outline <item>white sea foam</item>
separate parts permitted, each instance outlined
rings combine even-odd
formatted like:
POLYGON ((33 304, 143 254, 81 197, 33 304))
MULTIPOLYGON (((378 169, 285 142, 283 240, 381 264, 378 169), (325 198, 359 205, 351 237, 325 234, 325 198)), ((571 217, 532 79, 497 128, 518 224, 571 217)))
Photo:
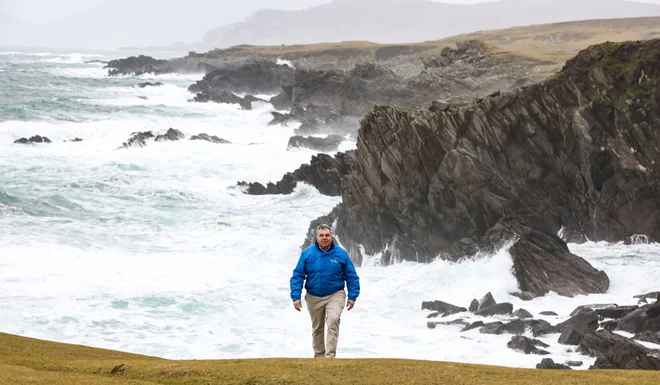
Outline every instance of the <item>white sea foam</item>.
MULTIPOLYGON (((98 65, 73 68, 67 63, 49 63, 51 73, 70 74, 72 100, 99 112, 77 122, 54 121, 45 116, 37 120, 0 122, 0 309, 0 331, 35 337, 174 358, 311 357, 311 328, 308 313, 294 311, 289 296, 289 279, 310 221, 329 212, 341 198, 323 196, 314 188, 300 183, 292 195, 250 196, 235 188, 237 181, 276 182, 284 174, 308 162, 314 151, 303 149, 287 151, 286 145, 294 127, 269 126, 271 107, 256 102, 252 111, 241 110, 237 105, 189 102, 187 86, 201 76, 144 76, 137 78, 106 78, 98 65), (177 142, 150 143, 144 148, 117 149, 135 131, 163 132, 170 127, 183 131, 188 137, 177 142), (30 146, 12 144, 15 139, 38 134, 48 136, 54 143, 30 146), (230 140, 233 144, 216 144, 186 139, 201 132, 230 140), (163 87, 131 87, 146 78, 164 82, 163 87), (78 143, 63 142, 76 136, 84 140, 78 143)), ((464 307, 490 291, 498 302, 508 302, 554 324, 566 319, 576 306, 588 303, 635 304, 634 295, 659 289, 660 249, 655 245, 609 245, 602 243, 570 244, 571 250, 607 272, 612 284, 607 294, 566 298, 551 294, 526 303, 508 293, 518 290, 506 249, 489 258, 454 263, 439 261, 428 264, 406 262, 383 268, 373 258, 358 268, 362 290, 356 308, 342 316, 339 357, 399 357, 532 367, 542 358, 507 349, 511 335, 485 335, 476 330, 459 333, 460 326, 426 327, 428 310, 421 310, 421 301, 438 299, 464 307), (543 310, 554 310, 559 316, 539 316, 543 310)), ((565 351, 554 335, 542 336, 555 361, 582 360, 585 370, 594 359, 565 351)), ((348 140, 341 149, 354 149, 356 142, 348 140)), ((439 320, 446 321, 466 316, 459 314, 439 320)))

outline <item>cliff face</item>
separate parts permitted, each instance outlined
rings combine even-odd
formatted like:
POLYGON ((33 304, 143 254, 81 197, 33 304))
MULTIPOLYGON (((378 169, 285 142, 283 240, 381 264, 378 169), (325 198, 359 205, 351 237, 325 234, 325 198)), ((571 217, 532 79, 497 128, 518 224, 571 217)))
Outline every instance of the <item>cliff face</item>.
POLYGON ((656 240, 660 237, 660 155, 659 81, 660 77, 660 39, 644 42, 596 45, 582 51, 556 75, 543 83, 521 88, 509 93, 484 98, 466 106, 457 107, 438 102, 428 109, 408 111, 394 107, 377 107, 361 121, 356 154, 356 171, 344 179, 342 190, 343 203, 337 209, 337 236, 359 263, 362 257, 361 246, 368 255, 383 252, 385 264, 397 259, 428 261, 439 255, 444 258, 456 259, 483 249, 491 249, 514 236, 523 238, 540 232, 551 238, 562 229, 567 241, 622 241, 636 234, 645 234, 656 240))

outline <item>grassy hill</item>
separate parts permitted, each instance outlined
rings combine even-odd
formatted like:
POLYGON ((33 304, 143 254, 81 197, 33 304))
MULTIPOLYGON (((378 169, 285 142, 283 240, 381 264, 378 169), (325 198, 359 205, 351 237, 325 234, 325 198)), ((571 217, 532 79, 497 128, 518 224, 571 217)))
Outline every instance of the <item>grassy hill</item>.
POLYGON ((50 342, 0 333, 0 384, 23 385, 120 384, 141 385, 154 384, 191 385, 212 384, 245 385, 374 384, 450 384, 454 385, 491 384, 521 385, 540 384, 566 385, 571 384, 617 384, 658 385, 659 373, 650 371, 593 370, 587 371, 563 370, 516 369, 491 366, 415 360, 383 359, 272 359, 204 360, 170 360, 74 345, 50 342))
POLYGON ((634 40, 645 40, 660 37, 660 17, 592 20, 528 26, 497 30, 489 30, 454 36, 435 41, 420 42, 405 44, 381 44, 365 41, 352 41, 337 43, 324 43, 305 45, 259 46, 241 45, 226 49, 218 49, 206 54, 211 57, 252 56, 275 57, 292 60, 309 60, 315 57, 322 61, 327 61, 334 57, 341 60, 358 57, 365 59, 369 57, 376 61, 387 60, 398 57, 403 61, 407 59, 437 57, 445 47, 455 47, 456 42, 471 40, 483 41, 490 50, 538 60, 542 70, 552 72, 557 70, 570 58, 588 46, 608 41, 615 42, 634 40))

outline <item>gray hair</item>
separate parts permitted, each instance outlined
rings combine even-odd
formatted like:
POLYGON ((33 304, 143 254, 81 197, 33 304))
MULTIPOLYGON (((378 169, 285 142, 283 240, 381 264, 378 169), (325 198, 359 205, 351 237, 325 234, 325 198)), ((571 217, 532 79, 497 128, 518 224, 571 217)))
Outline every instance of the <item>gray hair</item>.
POLYGON ((325 224, 320 224, 317 228, 317 235, 319 231, 325 229, 330 230, 332 233, 332 231, 331 227, 325 224))

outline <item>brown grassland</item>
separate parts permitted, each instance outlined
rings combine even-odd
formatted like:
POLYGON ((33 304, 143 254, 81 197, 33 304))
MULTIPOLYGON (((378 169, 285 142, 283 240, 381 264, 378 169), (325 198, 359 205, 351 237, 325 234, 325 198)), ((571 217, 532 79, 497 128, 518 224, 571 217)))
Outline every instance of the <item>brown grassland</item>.
POLYGON ((51 342, 0 333, 0 384, 15 385, 131 384, 140 385, 152 384, 193 385, 210 384, 251 385, 368 384, 430 384, 447 384, 458 385, 491 384, 521 385, 540 384, 564 385, 593 384, 612 384, 657 385, 660 381, 660 373, 651 371, 597 370, 558 370, 518 369, 492 366, 416 360, 388 359, 247 359, 225 360, 170 360, 74 345, 51 342))

